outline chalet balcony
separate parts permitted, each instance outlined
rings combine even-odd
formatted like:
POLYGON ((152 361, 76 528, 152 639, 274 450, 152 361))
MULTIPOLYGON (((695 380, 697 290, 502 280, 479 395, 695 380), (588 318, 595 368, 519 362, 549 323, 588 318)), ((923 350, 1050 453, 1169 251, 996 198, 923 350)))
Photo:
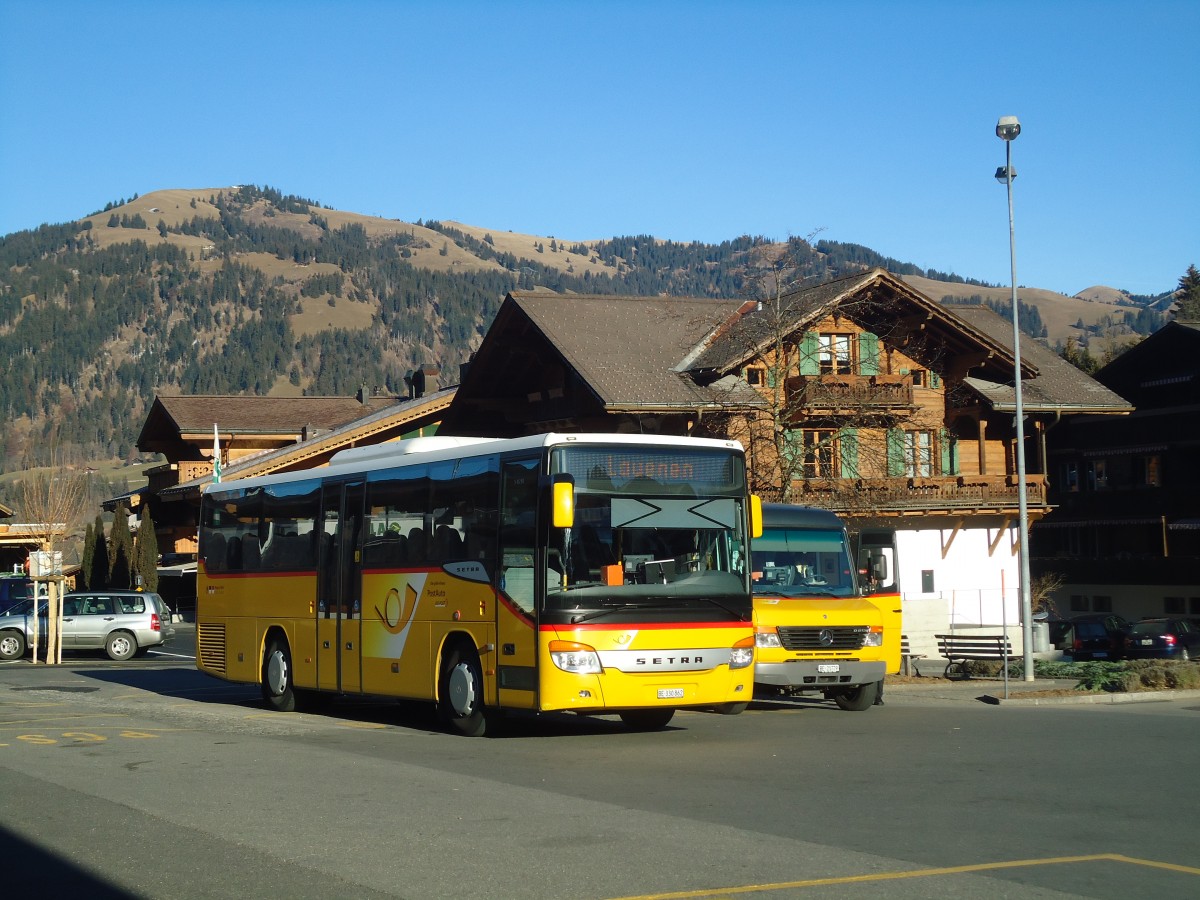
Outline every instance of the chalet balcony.
MULTIPOLYGON (((838 511, 853 512, 875 511, 881 514, 917 515, 922 513, 971 512, 1017 513, 1020 494, 1015 476, 961 475, 952 476, 809 480, 798 483, 799 491, 794 493, 794 502, 818 505, 838 511)), ((1044 513, 1048 511, 1045 476, 1040 474, 1026 474, 1026 501, 1028 509, 1044 513)))
POLYGON ((914 404, 912 378, 907 375, 883 375, 867 376, 845 375, 820 375, 816 376, 794 376, 787 379, 786 387, 793 406, 806 410, 860 409, 864 407, 899 410, 912 408, 914 404))
POLYGON ((148 488, 152 494, 171 487, 211 475, 213 470, 212 460, 185 460, 174 463, 168 463, 147 470, 148 488))

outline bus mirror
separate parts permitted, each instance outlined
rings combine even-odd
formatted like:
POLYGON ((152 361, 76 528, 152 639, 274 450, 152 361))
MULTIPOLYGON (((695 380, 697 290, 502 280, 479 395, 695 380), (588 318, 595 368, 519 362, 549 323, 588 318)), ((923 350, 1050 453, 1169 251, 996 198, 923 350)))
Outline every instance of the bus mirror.
POLYGON ((558 476, 552 485, 552 525, 557 528, 573 528, 575 503, 574 498, 574 481, 569 477, 558 476))
POLYGON ((870 568, 872 580, 879 584, 884 584, 888 582, 888 566, 886 556, 880 552, 873 552, 870 557, 870 568))
POLYGON ((755 494, 750 494, 750 520, 751 538, 760 538, 763 533, 763 525, 762 502, 760 497, 755 494))

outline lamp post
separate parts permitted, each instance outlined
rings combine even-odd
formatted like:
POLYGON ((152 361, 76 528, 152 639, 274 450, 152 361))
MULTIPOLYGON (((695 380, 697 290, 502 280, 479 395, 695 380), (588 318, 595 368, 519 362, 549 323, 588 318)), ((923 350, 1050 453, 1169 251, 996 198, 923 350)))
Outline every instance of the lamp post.
POLYGON ((1010 248, 1012 321, 1013 327, 1014 379, 1017 480, 1019 513, 1018 526, 1021 618, 1024 681, 1034 681, 1032 649, 1032 612, 1029 557, 1027 491, 1024 437, 1024 419, 1016 268, 1012 186, 1016 173, 1011 163, 1011 145, 1022 129, 1016 116, 1001 116, 997 122, 996 133, 1006 144, 1006 165, 997 169, 995 178, 1007 186, 1010 248))

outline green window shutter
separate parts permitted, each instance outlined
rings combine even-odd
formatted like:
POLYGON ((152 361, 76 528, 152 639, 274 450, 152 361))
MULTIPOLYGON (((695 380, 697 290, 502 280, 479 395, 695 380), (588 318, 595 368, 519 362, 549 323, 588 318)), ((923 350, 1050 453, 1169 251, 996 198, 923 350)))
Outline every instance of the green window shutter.
POLYGON ((936 389, 941 389, 941 378, 939 374, 931 371, 930 374, 930 387, 936 389))
POLYGON ((939 439, 941 462, 941 474, 946 475, 959 475, 959 463, 956 443, 947 429, 943 427, 939 431, 939 439))
POLYGON ((858 448, 857 429, 851 428, 844 428, 839 432, 840 463, 841 477, 852 479, 859 477, 858 464, 858 448))
POLYGON ((889 477, 896 477, 905 475, 907 470, 905 455, 905 447, 904 432, 900 429, 895 428, 887 430, 887 468, 889 477))
POLYGON ((814 376, 819 374, 819 340, 816 332, 804 332, 799 348, 799 371, 802 376, 814 376))
POLYGON ((772 365, 766 369, 766 383, 769 388, 773 389, 777 386, 776 371, 776 366, 772 365))
POLYGON ((798 470, 803 451, 802 436, 800 429, 789 429, 784 432, 784 451, 788 464, 798 470))
POLYGON ((859 374, 863 376, 873 376, 879 374, 879 363, 880 359, 879 340, 877 335, 868 332, 864 332, 859 335, 859 374))

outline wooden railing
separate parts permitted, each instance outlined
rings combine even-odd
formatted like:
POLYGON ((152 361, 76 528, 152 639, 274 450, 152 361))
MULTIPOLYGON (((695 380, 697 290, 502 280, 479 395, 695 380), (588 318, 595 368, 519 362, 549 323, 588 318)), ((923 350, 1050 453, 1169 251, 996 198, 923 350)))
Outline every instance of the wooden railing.
POLYGON ((805 408, 885 407, 892 408, 912 407, 914 401, 911 377, 894 375, 863 376, 843 375, 825 375, 821 376, 795 376, 787 379, 787 388, 792 404, 805 408))
MULTIPOLYGON (((1015 476, 958 476, 906 477, 875 479, 848 479, 801 482, 797 502, 805 502, 802 498, 806 496, 815 501, 819 494, 827 499, 817 504, 830 507, 871 508, 881 511, 935 509, 1014 509, 1018 507, 1020 494, 1015 476), (844 495, 844 502, 839 502, 839 495, 844 495)), ((1029 508, 1041 508, 1047 505, 1045 476, 1039 474, 1026 476, 1026 503, 1029 508)))

